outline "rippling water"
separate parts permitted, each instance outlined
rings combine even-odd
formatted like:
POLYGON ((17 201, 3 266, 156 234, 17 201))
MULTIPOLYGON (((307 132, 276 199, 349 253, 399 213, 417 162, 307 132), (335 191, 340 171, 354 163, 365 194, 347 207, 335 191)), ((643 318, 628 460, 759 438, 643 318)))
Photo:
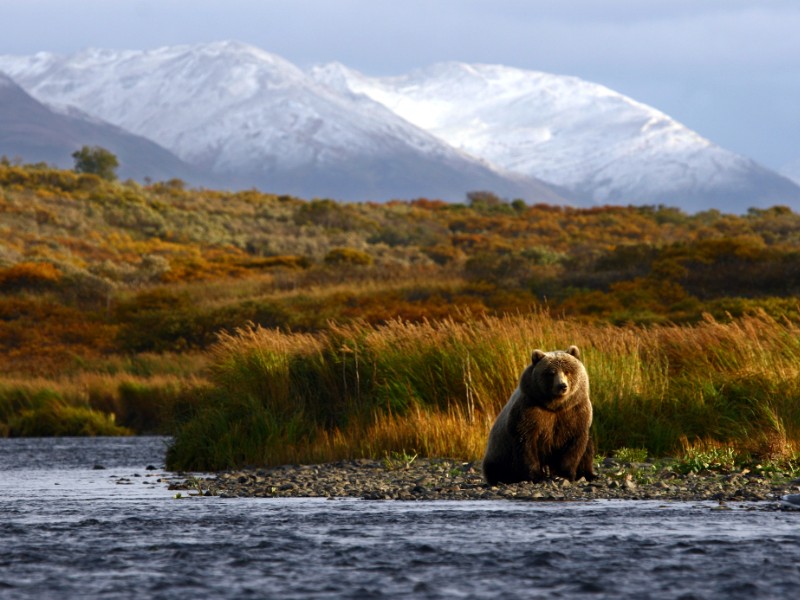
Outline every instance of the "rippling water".
POLYGON ((244 598, 443 598, 587 597, 602 598, 795 598, 800 590, 800 513, 764 510, 768 505, 732 505, 732 510, 715 510, 715 504, 638 502, 528 503, 502 501, 436 502, 376 502, 352 500, 175 498, 163 482, 164 438, 0 439, 0 598, 174 598, 201 597, 244 598))

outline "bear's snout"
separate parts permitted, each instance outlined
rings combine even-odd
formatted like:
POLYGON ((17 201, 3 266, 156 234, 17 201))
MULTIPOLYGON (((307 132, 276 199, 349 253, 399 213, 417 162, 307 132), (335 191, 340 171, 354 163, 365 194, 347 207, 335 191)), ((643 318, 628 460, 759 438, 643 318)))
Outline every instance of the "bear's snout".
POLYGON ((566 378, 563 374, 559 373, 554 380, 553 385, 553 391, 556 396, 560 396, 566 394, 569 388, 568 382, 566 378))

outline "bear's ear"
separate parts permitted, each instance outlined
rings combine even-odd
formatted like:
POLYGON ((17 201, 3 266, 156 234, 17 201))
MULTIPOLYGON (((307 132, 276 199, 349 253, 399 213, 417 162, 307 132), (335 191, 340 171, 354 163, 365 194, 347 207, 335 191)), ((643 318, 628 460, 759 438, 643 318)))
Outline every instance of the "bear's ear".
POLYGON ((536 365, 541 359, 545 357, 546 353, 539 349, 537 349, 533 351, 531 359, 533 365, 536 365))
POLYGON ((569 354, 576 358, 576 359, 581 360, 581 355, 580 351, 578 347, 574 345, 573 345, 571 346, 570 346, 567 352, 569 354))

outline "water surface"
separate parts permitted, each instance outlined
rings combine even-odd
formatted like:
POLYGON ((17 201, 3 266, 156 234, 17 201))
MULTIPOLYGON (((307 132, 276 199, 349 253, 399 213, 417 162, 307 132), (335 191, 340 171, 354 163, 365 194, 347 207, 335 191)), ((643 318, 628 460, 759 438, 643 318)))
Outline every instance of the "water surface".
POLYGON ((411 502, 305 499, 262 499, 174 498, 164 482, 164 438, 0 439, 0 598, 183 598, 191 597, 264 598, 794 598, 800 589, 800 513, 765 510, 769 504, 734 504, 732 510, 720 510, 712 503, 613 502, 559 503, 493 501, 411 502))

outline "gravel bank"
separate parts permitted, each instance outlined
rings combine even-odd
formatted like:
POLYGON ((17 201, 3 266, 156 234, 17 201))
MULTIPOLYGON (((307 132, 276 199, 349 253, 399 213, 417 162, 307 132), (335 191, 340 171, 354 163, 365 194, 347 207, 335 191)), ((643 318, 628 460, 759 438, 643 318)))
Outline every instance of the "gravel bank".
POLYGON ((287 465, 269 468, 247 469, 220 473, 208 478, 189 478, 170 487, 176 490, 187 490, 191 494, 226 497, 349 497, 373 500, 486 500, 507 499, 537 501, 568 501, 602 499, 657 500, 777 501, 783 494, 797 494, 800 490, 800 479, 790 480, 788 476, 773 473, 769 477, 744 470, 727 473, 708 472, 683 474, 677 472, 668 462, 657 464, 646 463, 622 464, 608 458, 596 470, 597 478, 589 482, 582 480, 573 483, 559 478, 535 484, 530 482, 490 487, 482 479, 479 464, 443 459, 418 459, 409 464, 364 459, 312 465, 287 465))

